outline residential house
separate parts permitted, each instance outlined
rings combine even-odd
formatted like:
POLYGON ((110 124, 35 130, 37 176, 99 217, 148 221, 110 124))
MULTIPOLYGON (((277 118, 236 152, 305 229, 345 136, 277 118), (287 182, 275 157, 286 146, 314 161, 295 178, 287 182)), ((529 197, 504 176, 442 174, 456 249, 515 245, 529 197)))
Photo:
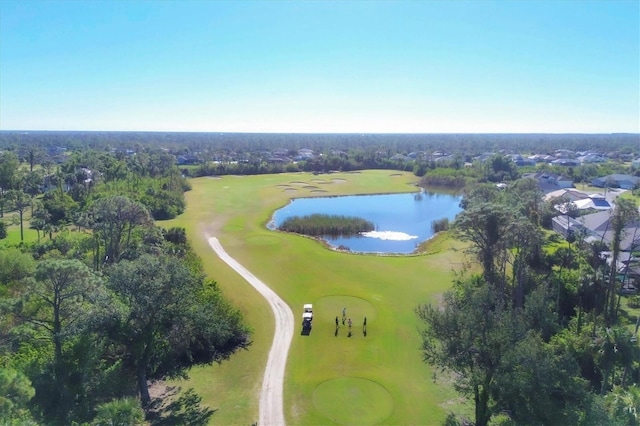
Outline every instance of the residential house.
POLYGON ((549 163, 555 159, 553 156, 545 154, 534 154, 536 155, 529 156, 528 159, 532 160, 537 163, 544 162, 549 163))
POLYGON ((577 157, 577 159, 581 164, 590 163, 599 163, 607 161, 606 157, 593 153, 587 153, 587 154, 577 157))
POLYGON ((552 218, 552 229, 562 235, 566 238, 568 235, 573 233, 574 235, 581 232, 586 233, 586 231, 582 223, 575 219, 567 215, 560 215, 552 218))
POLYGON ((575 201, 575 205, 578 210, 585 210, 589 209, 596 210, 610 210, 612 207, 610 203, 606 200, 604 196, 600 194, 593 194, 586 199, 575 201))
POLYGON ((545 194, 547 194, 560 189, 569 188, 573 188, 573 180, 559 176, 551 173, 541 172, 536 173, 527 173, 522 176, 525 178, 531 178, 537 181, 540 188, 545 194))
POLYGON ((544 197, 545 201, 549 201, 555 198, 563 198, 569 200, 567 201, 575 202, 579 200, 588 199, 590 195, 583 191, 573 188, 561 188, 548 193, 544 197))
POLYGON ((549 201, 555 199, 563 199, 568 201, 565 203, 560 203, 554 206, 554 208, 564 214, 568 211, 569 207, 568 203, 572 203, 575 208, 579 210, 585 210, 589 209, 598 210, 607 210, 611 209, 611 205, 602 194, 591 194, 575 189, 567 188, 565 189, 561 189, 548 193, 544 197, 545 201, 549 201))
POLYGON ((564 158, 559 158, 552 161, 551 162, 552 165, 560 166, 564 166, 568 167, 573 166, 577 166, 579 165, 578 161, 574 159, 564 158))
MULTIPOLYGON (((612 210, 606 210, 579 217, 577 220, 586 231, 588 235, 597 239, 601 240, 608 245, 612 244, 613 234, 613 227, 611 223, 612 215, 612 210)), ((620 246, 620 251, 631 251, 640 249, 640 220, 637 219, 626 224, 622 232, 622 236, 620 246)))
POLYGON ((633 176, 628 174, 613 174, 593 179, 591 183, 593 186, 605 188, 606 187, 611 187, 625 189, 634 189, 635 187, 640 186, 640 177, 633 176))

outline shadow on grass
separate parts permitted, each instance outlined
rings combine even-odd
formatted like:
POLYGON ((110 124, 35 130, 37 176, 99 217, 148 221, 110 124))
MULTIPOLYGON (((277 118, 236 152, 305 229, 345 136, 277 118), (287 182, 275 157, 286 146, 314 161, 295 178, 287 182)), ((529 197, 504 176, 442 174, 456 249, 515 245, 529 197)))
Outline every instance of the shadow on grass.
POLYGON ((192 388, 181 394, 179 387, 168 388, 165 395, 153 399, 146 411, 146 418, 151 425, 166 426, 191 425, 200 426, 208 425, 210 417, 214 414, 215 410, 200 405, 202 398, 192 388))

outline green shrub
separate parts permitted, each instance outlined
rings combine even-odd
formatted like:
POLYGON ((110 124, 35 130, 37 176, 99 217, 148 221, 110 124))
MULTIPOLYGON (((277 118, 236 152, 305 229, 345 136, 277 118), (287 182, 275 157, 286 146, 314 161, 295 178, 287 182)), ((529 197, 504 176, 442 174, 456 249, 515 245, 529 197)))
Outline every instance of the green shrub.
POLYGON ((449 228, 450 223, 448 218, 444 218, 432 221, 431 226, 432 231, 435 233, 443 231, 447 231, 449 228))

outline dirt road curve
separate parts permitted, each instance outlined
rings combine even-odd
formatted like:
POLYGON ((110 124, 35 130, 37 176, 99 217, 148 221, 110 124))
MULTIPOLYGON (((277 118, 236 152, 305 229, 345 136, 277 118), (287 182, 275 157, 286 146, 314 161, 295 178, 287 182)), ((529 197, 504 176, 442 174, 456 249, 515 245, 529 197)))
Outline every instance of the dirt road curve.
POLYGON ((275 332, 273 342, 269 354, 260 394, 259 409, 259 425, 270 426, 276 426, 285 425, 283 406, 283 383, 287 358, 294 330, 294 318, 293 313, 289 307, 276 293, 228 254, 227 254, 215 236, 208 238, 209 244, 218 256, 257 290, 269 302, 275 317, 275 332))

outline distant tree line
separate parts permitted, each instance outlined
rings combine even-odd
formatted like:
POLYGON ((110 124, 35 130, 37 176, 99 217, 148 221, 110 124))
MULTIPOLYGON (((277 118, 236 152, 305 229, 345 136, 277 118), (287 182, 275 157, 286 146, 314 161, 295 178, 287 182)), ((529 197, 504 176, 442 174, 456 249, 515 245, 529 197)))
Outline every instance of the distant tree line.
POLYGON ((320 153, 335 151, 355 152, 359 150, 390 153, 389 157, 396 153, 445 150, 451 154, 476 155, 486 152, 496 152, 516 150, 524 152, 552 152, 559 148, 577 151, 595 150, 615 156, 638 152, 639 134, 480 134, 360 134, 356 133, 316 134, 230 133, 149 132, 11 131, 0 131, 0 150, 17 150, 22 158, 28 159, 30 149, 37 146, 36 155, 43 150, 64 147, 71 151, 88 149, 100 151, 124 151, 128 149, 139 152, 147 148, 163 147, 178 153, 209 152, 212 160, 217 155, 221 159, 226 154, 245 154, 282 148, 294 152, 305 147, 320 153))
MULTIPOLYGON (((86 164, 91 169, 98 163, 106 168, 107 180, 125 175, 133 170, 148 172, 151 177, 176 163, 177 156, 189 156, 193 161, 190 165, 180 167, 180 174, 191 177, 232 174, 247 175, 305 171, 317 173, 371 169, 407 170, 424 179, 424 185, 459 188, 473 182, 514 180, 527 171, 546 171, 566 176, 578 183, 590 182, 593 178, 613 173, 640 173, 640 169, 631 171, 624 161, 640 157, 640 136, 636 134, 603 134, 599 135, 563 134, 261 134, 215 133, 126 132, 0 132, 0 148, 15 153, 19 160, 33 165, 41 163, 48 175, 56 168, 52 158, 65 163, 71 152, 74 166, 86 164), (588 164, 572 167, 539 164, 535 166, 518 167, 505 155, 511 153, 553 153, 560 148, 578 151, 596 150, 612 160, 603 164, 588 164), (481 164, 474 162, 475 157, 492 151, 496 156, 481 164), (312 158, 297 158, 299 149, 313 149, 312 158), (91 158, 79 154, 87 150, 92 152, 91 158), (280 152, 279 157, 274 157, 273 152, 280 152)), ((83 178, 81 170, 68 165, 62 177, 62 183, 74 184, 71 174, 79 173, 75 180, 83 178)), ((153 215, 171 215, 179 209, 158 206, 152 209, 153 215)), ((75 190, 82 193, 80 185, 75 190)))

